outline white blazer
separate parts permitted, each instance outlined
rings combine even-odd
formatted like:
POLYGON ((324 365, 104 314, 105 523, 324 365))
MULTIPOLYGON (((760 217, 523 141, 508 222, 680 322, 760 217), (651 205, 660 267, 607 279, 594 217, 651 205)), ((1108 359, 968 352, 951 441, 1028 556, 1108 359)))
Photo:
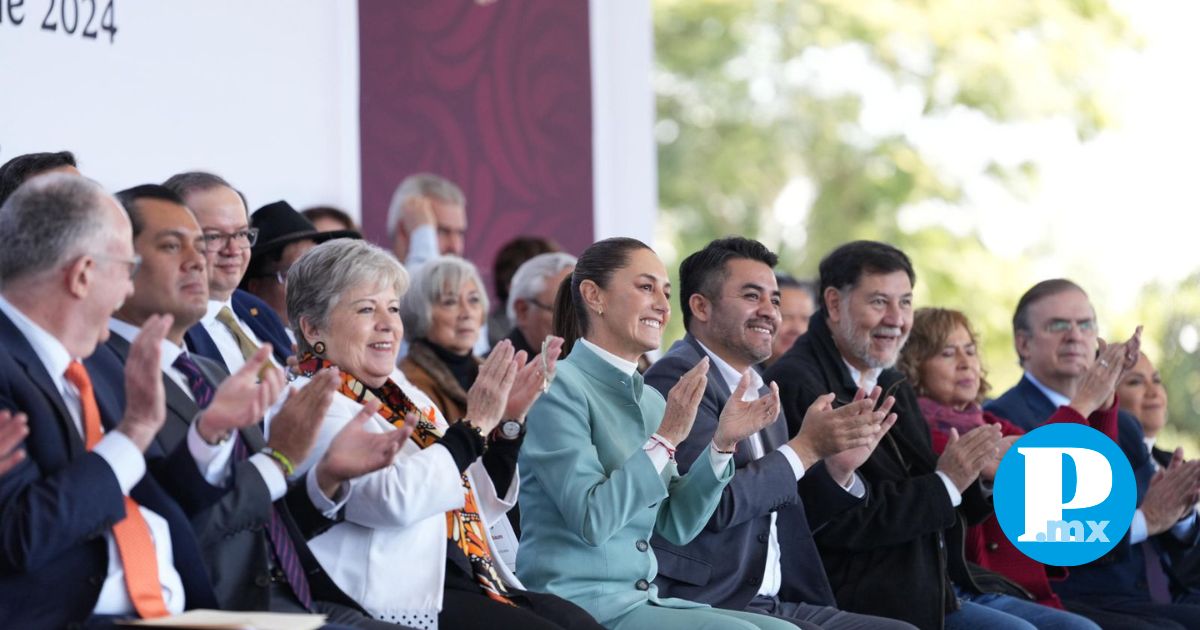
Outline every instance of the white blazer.
MULTIPOLYGON (((460 474, 447 448, 436 444, 423 450, 411 440, 406 442, 390 466, 352 481, 345 509, 345 520, 308 542, 312 552, 336 584, 375 618, 419 628, 437 628, 437 614, 442 607, 447 538, 445 512, 464 507, 464 494, 460 474)), ((480 459, 466 469, 485 525, 486 539, 494 557, 496 570, 508 586, 525 590, 511 569, 501 560, 489 530, 516 502, 520 476, 516 474, 505 497, 499 497, 480 459)), ((310 456, 298 466, 292 479, 299 478, 319 461, 337 433, 358 413, 362 406, 336 393, 310 456)), ((390 377, 421 410, 435 408, 430 398, 409 382, 397 368, 390 377)), ((377 414, 365 425, 368 431, 384 432, 397 430, 377 414)), ((436 412, 436 424, 444 431, 449 427, 439 408, 436 412)), ((279 401, 267 416, 268 435, 271 422, 284 400, 279 401)), ((310 380, 302 377, 291 383, 297 390, 310 380)))

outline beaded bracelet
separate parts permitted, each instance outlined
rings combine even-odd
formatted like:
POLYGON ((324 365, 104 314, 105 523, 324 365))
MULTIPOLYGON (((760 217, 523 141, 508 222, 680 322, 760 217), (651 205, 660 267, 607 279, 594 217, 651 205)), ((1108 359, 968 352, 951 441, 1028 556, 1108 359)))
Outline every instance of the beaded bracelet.
POLYGON ((260 452, 274 459, 284 470, 286 476, 291 476, 294 472, 295 469, 293 464, 287 456, 277 450, 270 447, 263 447, 260 452))

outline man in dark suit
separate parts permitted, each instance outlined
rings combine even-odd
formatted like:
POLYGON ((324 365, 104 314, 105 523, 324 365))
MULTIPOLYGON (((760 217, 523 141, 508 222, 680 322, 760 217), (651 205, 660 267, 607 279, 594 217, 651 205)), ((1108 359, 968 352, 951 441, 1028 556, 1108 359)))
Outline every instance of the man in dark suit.
MULTIPOLYGON (((1137 419, 1123 410, 1118 417, 1118 444, 1131 463, 1137 480, 1139 506, 1128 534, 1110 554, 1090 564, 1072 568, 1067 579, 1053 586, 1066 605, 1107 625, 1113 625, 1088 611, 1092 609, 1140 618, 1159 627, 1200 627, 1200 606, 1172 603, 1161 550, 1164 544, 1193 546, 1197 540, 1196 516, 1188 501, 1200 477, 1200 463, 1178 466, 1155 478, 1155 469, 1144 442, 1143 433, 1137 419)), ((1077 284, 1065 279, 1052 279, 1036 284, 1020 298, 1013 319, 1014 344, 1025 374, 1015 386, 985 406, 988 410, 1028 430, 1039 427, 1059 406, 1072 397, 1096 357, 1097 327, 1095 312, 1086 293, 1077 284)))
POLYGON ((194 214, 204 234, 208 267, 209 295, 207 309, 200 322, 187 331, 186 340, 189 351, 221 363, 229 373, 236 372, 261 344, 271 343, 275 365, 283 367, 291 353, 291 341, 278 315, 262 300, 238 288, 249 267, 252 247, 257 241, 258 230, 249 226, 249 216, 244 197, 225 180, 213 174, 200 172, 188 172, 174 175, 163 184, 180 197, 194 214))
POLYGON ((998 428, 986 426, 975 429, 950 444, 940 457, 933 452, 929 430, 913 388, 894 365, 912 327, 915 272, 907 255, 886 243, 858 241, 839 246, 819 263, 820 307, 810 322, 810 327, 764 376, 779 385, 785 415, 795 432, 808 405, 831 390, 839 401, 849 401, 859 389, 882 387, 884 394, 894 396, 897 421, 858 471, 868 486, 870 497, 861 507, 835 516, 815 536, 838 602, 844 609, 896 618, 927 628, 1028 628, 1029 624, 1059 627, 1094 628, 1087 620, 1005 593, 1020 592, 1000 576, 967 564, 963 545, 967 524, 977 522, 991 513, 991 501, 978 481, 983 466, 995 460, 1001 438, 998 428))
MULTIPOLYGON (((832 516, 862 503, 866 489, 853 471, 869 455, 889 426, 879 426, 887 410, 873 414, 874 400, 864 400, 838 410, 812 408, 802 430, 789 441, 785 417, 738 444, 733 455, 736 471, 706 529, 687 546, 676 546, 656 535, 652 540, 660 568, 656 582, 663 595, 708 603, 720 607, 781 616, 804 628, 912 628, 904 622, 839 611, 811 534, 832 516)), ((678 445, 676 456, 681 471, 686 471, 714 438, 721 412, 744 377, 752 384, 749 396, 774 395, 751 366, 770 356, 773 338, 780 323, 779 292, 773 270, 778 258, 759 242, 732 236, 712 242, 683 261, 680 268, 680 300, 687 334, 644 374, 646 382, 666 395, 681 377, 707 356, 710 360, 706 390, 689 437, 678 445)))
MULTIPOLYGON (((277 416, 269 442, 255 423, 242 427, 230 442, 231 456, 208 471, 218 480, 232 487, 216 506, 192 518, 220 605, 227 609, 323 613, 333 623, 357 627, 392 629, 398 626, 373 620, 331 581, 307 548, 306 539, 332 525, 347 494, 344 483, 354 476, 388 463, 390 436, 360 433, 357 440, 334 442, 334 454, 324 460, 304 479, 289 485, 282 462, 299 462, 306 459, 333 395, 336 377, 326 372, 289 398, 277 416), (366 452, 347 448, 353 444, 380 444, 382 451, 366 452), (317 479, 331 477, 337 491, 325 494, 317 479), (356 471, 329 464, 338 459, 353 462, 356 471), (267 453, 283 454, 281 461, 267 453)), ((142 185, 117 193, 133 225, 135 250, 144 261, 135 281, 135 294, 122 305, 109 325, 113 334, 89 361, 97 374, 117 375, 129 355, 130 341, 152 313, 169 313, 175 318, 163 344, 162 380, 166 393, 167 421, 154 440, 169 451, 190 440, 221 441, 219 436, 190 435, 204 407, 229 405, 223 367, 208 358, 188 353, 183 347, 184 333, 205 314, 207 290, 203 235, 192 213, 173 192, 161 186, 142 185)), ((253 380, 258 368, 253 360, 241 369, 253 380)), ((108 390, 122 392, 122 382, 108 382, 108 390)))
POLYGON ((132 346, 125 372, 129 400, 122 413, 107 405, 79 360, 88 356, 107 335, 107 318, 132 291, 131 277, 139 262, 132 251, 131 227, 119 205, 96 184, 77 175, 51 174, 34 178, 18 189, 0 210, 0 343, 0 409, 26 413, 29 432, 22 445, 26 458, 0 478, 0 627, 20 628, 101 625, 116 617, 154 617, 216 604, 187 518, 216 502, 223 490, 206 483, 187 448, 165 453, 152 442, 164 420, 164 392, 157 375, 160 343, 170 324, 170 317, 151 317, 132 346))

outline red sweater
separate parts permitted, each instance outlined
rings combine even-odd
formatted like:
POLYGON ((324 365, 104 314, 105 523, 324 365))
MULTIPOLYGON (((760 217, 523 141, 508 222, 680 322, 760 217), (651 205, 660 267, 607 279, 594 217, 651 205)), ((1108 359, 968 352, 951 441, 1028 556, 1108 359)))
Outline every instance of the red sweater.
MULTIPOLYGON (((966 556, 969 561, 1003 575, 1019 584, 1031 593, 1040 604, 1062 609, 1062 603, 1050 587, 1049 579, 1061 580, 1066 577, 1068 569, 1043 565, 1020 552, 1005 535, 993 514, 983 522, 969 528, 965 540, 966 556)), ((1117 437, 1117 417, 1119 406, 1115 401, 1109 410, 1098 410, 1086 419, 1069 406, 1061 406, 1046 423, 1057 423, 1066 422, 1089 425, 1107 435, 1115 441, 1117 437)), ((1012 423, 985 410, 982 417, 986 423, 1000 425, 1003 436, 1022 435, 1025 431, 1012 423)), ((934 451, 941 455, 948 441, 947 433, 931 428, 934 451)))

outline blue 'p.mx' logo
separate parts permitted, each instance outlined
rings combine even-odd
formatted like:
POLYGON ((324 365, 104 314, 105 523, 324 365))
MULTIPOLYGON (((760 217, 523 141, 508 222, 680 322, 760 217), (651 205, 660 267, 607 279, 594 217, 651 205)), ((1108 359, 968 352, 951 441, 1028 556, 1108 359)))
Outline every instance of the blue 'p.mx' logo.
POLYGON ((994 483, 994 503, 996 516, 1006 536, 1022 553, 1044 564, 1060 566, 1075 566, 1093 561, 1107 553, 1123 538, 1131 523, 1136 507, 1136 485, 1132 469, 1125 455, 1111 439, 1093 428, 1078 424, 1061 423, 1043 426, 1022 437, 1010 448, 999 466, 994 483))

